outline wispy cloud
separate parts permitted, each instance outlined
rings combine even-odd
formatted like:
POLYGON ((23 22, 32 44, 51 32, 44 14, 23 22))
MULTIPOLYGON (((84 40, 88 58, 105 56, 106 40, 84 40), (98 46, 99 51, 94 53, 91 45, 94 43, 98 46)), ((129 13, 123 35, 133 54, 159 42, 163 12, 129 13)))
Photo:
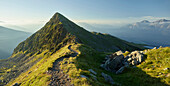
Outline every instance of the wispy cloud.
POLYGON ((144 20, 155 21, 161 19, 166 19, 170 20, 170 17, 161 17, 147 16, 143 16, 141 17, 132 17, 117 19, 119 18, 115 19, 99 19, 101 20, 97 19, 83 20, 73 20, 74 22, 81 23, 82 22, 90 24, 101 24, 116 25, 122 25, 129 24, 137 22, 144 20))
POLYGON ((131 19, 135 21, 147 20, 151 21, 155 21, 161 19, 166 19, 170 20, 170 17, 161 17, 149 16, 144 16, 140 17, 129 17, 127 18, 131 19))
POLYGON ((125 19, 108 19, 110 20, 106 19, 99 19, 101 20, 98 19, 96 20, 73 20, 74 22, 81 23, 82 22, 92 24, 104 24, 113 25, 122 24, 126 24, 130 22, 131 21, 129 21, 125 19))

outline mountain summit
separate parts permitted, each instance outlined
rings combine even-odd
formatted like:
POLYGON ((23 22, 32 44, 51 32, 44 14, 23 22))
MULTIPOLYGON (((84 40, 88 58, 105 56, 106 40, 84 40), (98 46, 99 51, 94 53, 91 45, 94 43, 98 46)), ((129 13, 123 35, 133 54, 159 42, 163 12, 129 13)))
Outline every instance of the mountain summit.
POLYGON ((165 22, 170 22, 170 20, 162 19, 156 21, 154 21, 158 23, 165 22))
POLYGON ((107 34, 104 34, 93 32, 92 33, 88 31, 77 25, 59 13, 56 13, 50 20, 50 21, 45 24, 45 26, 35 33, 30 37, 28 39, 21 43, 15 48, 14 53, 16 53, 20 51, 26 51, 26 53, 30 53, 33 54, 38 51, 41 52, 44 50, 48 49, 51 51, 56 51, 62 47, 69 43, 80 43, 85 44, 99 51, 109 51, 126 50, 130 50, 141 49, 134 44, 129 43, 120 39, 107 34))

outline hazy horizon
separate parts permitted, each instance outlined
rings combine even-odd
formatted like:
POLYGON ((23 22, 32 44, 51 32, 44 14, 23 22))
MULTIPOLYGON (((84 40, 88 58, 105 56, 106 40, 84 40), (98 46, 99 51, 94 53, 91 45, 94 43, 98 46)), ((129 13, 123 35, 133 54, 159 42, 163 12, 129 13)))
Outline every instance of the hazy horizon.
POLYGON ((115 1, 117 0, 111 0, 105 1, 99 0, 87 1, 89 0, 83 1, 77 0, 69 1, 65 0, 61 1, 57 0, 47 0, 49 1, 41 0, 11 0, 1 0, 0 3, 0 12, 1 16, 0 17, 0 26, 5 26, 11 28, 33 33, 34 32, 41 28, 46 22, 48 22, 54 13, 58 12, 62 14, 73 21, 77 23, 86 23, 94 25, 96 24, 99 25, 104 25, 119 26, 131 23, 138 22, 144 20, 154 21, 160 19, 170 19, 170 11, 169 0, 144 0, 140 1, 132 0, 125 1, 123 0, 115 1))

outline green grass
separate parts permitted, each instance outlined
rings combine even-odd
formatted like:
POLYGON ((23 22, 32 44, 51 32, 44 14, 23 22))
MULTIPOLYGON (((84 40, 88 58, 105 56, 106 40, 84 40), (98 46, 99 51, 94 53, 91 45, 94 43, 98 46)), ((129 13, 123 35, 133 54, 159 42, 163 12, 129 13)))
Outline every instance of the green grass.
POLYGON ((66 54, 63 53, 69 52, 68 47, 69 46, 66 46, 62 48, 55 53, 56 54, 51 55, 45 54, 48 56, 46 56, 33 66, 27 71, 23 73, 18 77, 14 80, 12 80, 9 84, 8 82, 7 86, 13 85, 15 83, 21 83, 21 86, 46 86, 50 83, 49 82, 51 75, 49 75, 45 72, 48 71, 48 68, 52 67, 54 61, 58 58, 66 54), (30 72, 32 73, 29 73, 30 72))
MULTIPOLYGON (((122 74, 117 75, 113 73, 106 71, 102 68, 100 68, 100 65, 104 59, 106 55, 110 54, 111 53, 107 53, 99 52, 85 45, 81 44, 73 44, 71 48, 77 52, 79 54, 75 57, 66 58, 62 61, 60 66, 64 73, 69 75, 73 84, 76 86, 108 86, 112 85, 105 81, 101 74, 103 72, 110 75, 117 84, 124 86, 164 86, 169 85, 169 77, 165 77, 166 75, 170 73, 169 71, 163 71, 164 68, 169 67, 169 56, 170 48, 163 48, 155 50, 150 50, 146 53, 147 57, 144 62, 143 62, 135 68, 126 68, 122 74), (88 69, 92 69, 97 73, 96 78, 97 76, 97 80, 90 76, 90 71, 89 73, 88 69), (89 78, 84 78, 80 77, 80 75, 84 75, 88 77, 89 78), (154 64, 155 68, 153 70, 153 66, 154 64), (162 58, 157 58, 158 56, 162 58), (160 74, 161 71, 161 76, 160 74)), ((6 86, 9 86, 15 83, 22 83, 21 86, 46 86, 50 83, 50 79, 51 75, 49 75, 45 72, 50 68, 52 67, 54 61, 58 58, 68 53, 70 54, 74 52, 70 52, 67 45, 52 55, 46 56, 33 66, 27 71, 23 73, 18 77, 14 80, 13 80, 6 86), (31 72, 31 73, 28 72, 32 71, 31 72)), ((126 52, 125 55, 126 56, 129 52, 126 52)))
POLYGON ((165 83, 169 85, 170 85, 170 70, 163 70, 166 68, 170 68, 170 47, 165 47, 167 48, 154 49, 150 50, 146 53, 147 57, 147 59, 142 64, 138 66, 140 68, 144 71, 149 75, 156 78, 160 78, 161 80, 161 82, 165 83), (169 77, 168 75, 169 73, 169 77))
MULTIPOLYGON (((105 57, 108 53, 106 53, 98 52, 91 48, 87 46, 83 45, 75 45, 77 46, 72 46, 75 51, 76 49, 78 53, 79 51, 79 55, 77 57, 73 57, 69 59, 65 59, 62 63, 61 67, 67 75, 68 74, 72 79, 72 83, 76 85, 77 86, 84 84, 90 86, 90 85, 95 86, 110 86, 110 85, 107 81, 106 83, 104 79, 101 75, 102 71, 103 72, 112 76, 112 77, 117 84, 121 84, 123 86, 166 86, 168 83, 165 82, 163 78, 157 77, 152 76, 145 71, 141 67, 143 66, 144 62, 142 64, 135 68, 126 68, 123 74, 116 75, 116 74, 106 71, 103 69, 99 67, 105 57), (97 72, 97 81, 93 79, 94 78, 90 76, 90 71, 89 73, 88 69, 92 69, 97 72), (80 78, 80 77, 81 74, 86 76, 89 78, 85 79, 80 78), (67 64, 63 64, 66 63, 67 61, 67 64)), ((169 54, 169 51, 161 51, 164 52, 164 55, 160 55, 163 56, 167 57, 166 56, 165 54, 169 54)), ((146 58, 146 62, 149 58, 149 54, 147 54, 148 56, 148 58, 146 58)), ((126 52, 125 55, 126 56, 129 52, 126 52)), ((149 52, 152 53, 152 50, 149 52)), ((160 52, 159 50, 157 53, 160 52)), ((165 64, 164 67, 166 67, 165 64)), ((169 80, 169 78, 166 79, 169 80)), ((167 65, 169 65, 168 63, 167 65)))

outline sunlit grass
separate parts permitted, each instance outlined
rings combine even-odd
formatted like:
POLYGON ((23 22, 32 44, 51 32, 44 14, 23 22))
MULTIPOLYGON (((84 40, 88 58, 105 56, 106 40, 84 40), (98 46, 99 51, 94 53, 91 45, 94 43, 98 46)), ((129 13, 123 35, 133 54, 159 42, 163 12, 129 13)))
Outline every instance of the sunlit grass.
MULTIPOLYGON (((53 66, 53 63, 55 60, 63 55, 65 54, 63 53, 69 52, 68 47, 69 46, 66 46, 64 47, 56 52, 56 53, 51 56, 47 54, 46 54, 42 60, 41 60, 36 64, 30 68, 27 72, 23 73, 18 77, 14 80, 12 81, 8 84, 6 85, 9 86, 15 83, 21 83, 22 86, 47 86, 49 83, 51 75, 48 75, 46 72, 49 70, 47 69, 53 66)), ((44 54, 43 52, 42 54, 44 54)))
POLYGON ((138 66, 140 68, 144 71, 149 75, 153 77, 160 78, 162 82, 166 83, 166 84, 170 85, 170 69, 168 71, 168 69, 166 70, 165 68, 170 68, 170 49, 169 47, 165 47, 167 48, 154 49, 150 50, 145 54, 147 55, 147 59, 142 64, 138 66))

